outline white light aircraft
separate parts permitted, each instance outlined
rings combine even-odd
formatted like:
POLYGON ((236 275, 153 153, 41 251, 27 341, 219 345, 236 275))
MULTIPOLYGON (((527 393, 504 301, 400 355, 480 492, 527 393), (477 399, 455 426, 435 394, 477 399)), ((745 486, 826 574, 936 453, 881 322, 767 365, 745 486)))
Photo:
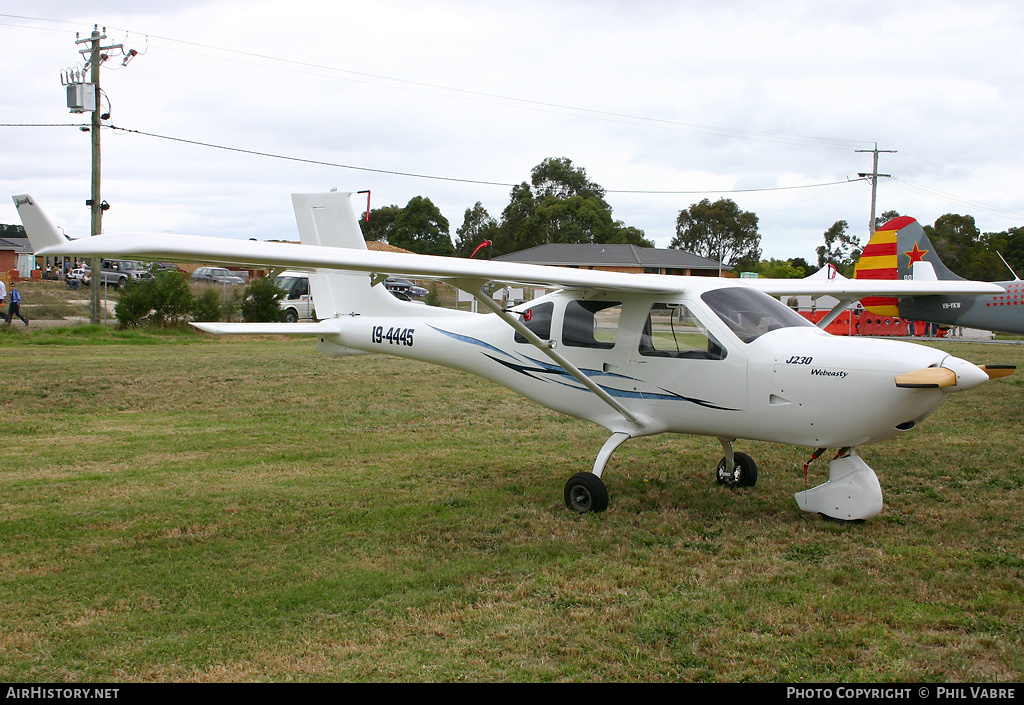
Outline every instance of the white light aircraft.
POLYGON ((998 294, 996 285, 961 281, 751 280, 616 273, 367 250, 347 192, 292 195, 301 244, 162 234, 122 233, 71 240, 60 234, 29 195, 13 197, 37 256, 114 256, 147 260, 259 266, 309 272, 318 323, 196 323, 197 328, 216 334, 294 334, 316 336, 318 350, 332 357, 381 352, 464 370, 501 384, 551 409, 598 424, 610 432, 591 469, 571 476, 563 490, 567 506, 580 512, 605 510, 609 496, 602 475, 615 449, 627 439, 668 432, 716 436, 725 451, 717 470, 717 481, 730 486, 753 486, 758 468, 749 455, 732 449, 737 438, 792 444, 818 449, 839 449, 824 484, 795 494, 800 509, 841 521, 869 520, 882 510, 882 490, 875 474, 856 452, 858 446, 883 441, 914 428, 951 394, 1014 372, 1012 367, 981 367, 938 350, 905 342, 833 337, 800 316, 771 296, 826 293, 839 299, 833 315, 864 295, 998 294), (409 304, 393 297, 382 284, 388 275, 444 280, 473 295, 493 316, 409 304), (486 292, 493 285, 556 288, 556 292, 506 310, 486 292))

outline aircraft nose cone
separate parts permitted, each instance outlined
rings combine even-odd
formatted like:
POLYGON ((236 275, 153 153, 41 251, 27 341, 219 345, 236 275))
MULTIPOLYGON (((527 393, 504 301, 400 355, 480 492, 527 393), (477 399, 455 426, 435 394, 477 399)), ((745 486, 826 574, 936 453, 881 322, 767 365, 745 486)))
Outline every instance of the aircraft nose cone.
POLYGON ((957 382, 954 386, 947 388, 947 391, 961 391, 976 387, 990 379, 986 372, 976 365, 960 358, 949 356, 941 362, 941 367, 951 370, 955 373, 957 382))

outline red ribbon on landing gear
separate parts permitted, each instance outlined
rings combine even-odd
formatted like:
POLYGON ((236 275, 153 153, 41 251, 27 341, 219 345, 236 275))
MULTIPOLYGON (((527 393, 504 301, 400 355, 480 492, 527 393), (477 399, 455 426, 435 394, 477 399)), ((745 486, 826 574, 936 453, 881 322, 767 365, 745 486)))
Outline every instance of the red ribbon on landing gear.
MULTIPOLYGON (((826 448, 819 448, 814 452, 809 460, 803 466, 804 472, 805 488, 808 484, 808 473, 809 465, 827 450, 826 448)), ((839 449, 834 459, 846 456, 851 447, 844 447, 839 449)))

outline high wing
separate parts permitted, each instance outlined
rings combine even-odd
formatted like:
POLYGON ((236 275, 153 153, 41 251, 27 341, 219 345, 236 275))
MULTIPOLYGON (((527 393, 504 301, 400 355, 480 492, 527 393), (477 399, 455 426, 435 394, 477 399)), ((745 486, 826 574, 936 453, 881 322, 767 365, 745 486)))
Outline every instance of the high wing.
POLYGON ((448 280, 480 280, 530 286, 581 289, 610 289, 640 293, 673 294, 685 290, 684 282, 660 276, 613 273, 427 255, 386 252, 290 243, 257 241, 163 233, 130 232, 106 234, 72 240, 60 234, 29 195, 13 196, 37 256, 112 257, 158 261, 197 262, 258 268, 277 267, 314 273, 340 270, 448 280))
POLYGON ((831 280, 821 279, 753 279, 739 280, 743 283, 773 296, 792 295, 829 295, 839 299, 856 300, 865 296, 915 296, 937 294, 985 294, 1000 293, 1003 289, 990 283, 973 281, 881 280, 844 279, 831 280))
MULTIPOLYGON (((197 262, 258 268, 276 267, 309 272, 347 271, 394 275, 473 283, 484 282, 563 289, 613 291, 665 295, 681 294, 690 288, 687 277, 622 273, 427 255, 386 252, 327 246, 160 233, 130 232, 107 234, 72 240, 60 234, 30 195, 13 196, 37 256, 112 257, 158 261, 197 262)), ((917 295, 947 293, 998 293, 1000 289, 990 284, 970 281, 798 280, 733 279, 728 284, 753 287, 771 295, 831 295, 843 300, 855 300, 868 295, 917 295)))

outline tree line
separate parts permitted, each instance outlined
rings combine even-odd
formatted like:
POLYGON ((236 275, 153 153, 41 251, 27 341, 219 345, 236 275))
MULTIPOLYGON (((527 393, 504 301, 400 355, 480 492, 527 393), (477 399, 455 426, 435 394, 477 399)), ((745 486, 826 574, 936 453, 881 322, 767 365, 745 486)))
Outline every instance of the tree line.
MULTIPOLYGON (((428 197, 416 196, 404 207, 392 205, 370 211, 368 221, 360 221, 366 240, 379 240, 417 253, 469 257, 483 241, 490 241, 492 257, 551 243, 604 244, 631 244, 643 247, 655 246, 643 231, 615 219, 602 187, 587 178, 586 171, 567 158, 548 158, 532 169, 530 180, 512 187, 509 203, 496 219, 479 202, 465 211, 463 222, 452 241, 448 222, 428 197)), ((734 271, 750 271, 769 278, 795 278, 807 276, 830 264, 845 276, 850 276, 866 242, 849 233, 849 222, 840 219, 826 229, 810 260, 801 256, 788 259, 763 259, 757 214, 743 210, 730 198, 705 199, 679 211, 670 245, 731 266, 734 271)), ((952 271, 965 278, 992 281, 1010 277, 1000 253, 1015 271, 1024 271, 1024 228, 1013 228, 997 233, 982 233, 970 215, 945 214, 924 228, 941 258, 952 271)), ((876 227, 901 214, 889 210, 876 219, 876 227)))

